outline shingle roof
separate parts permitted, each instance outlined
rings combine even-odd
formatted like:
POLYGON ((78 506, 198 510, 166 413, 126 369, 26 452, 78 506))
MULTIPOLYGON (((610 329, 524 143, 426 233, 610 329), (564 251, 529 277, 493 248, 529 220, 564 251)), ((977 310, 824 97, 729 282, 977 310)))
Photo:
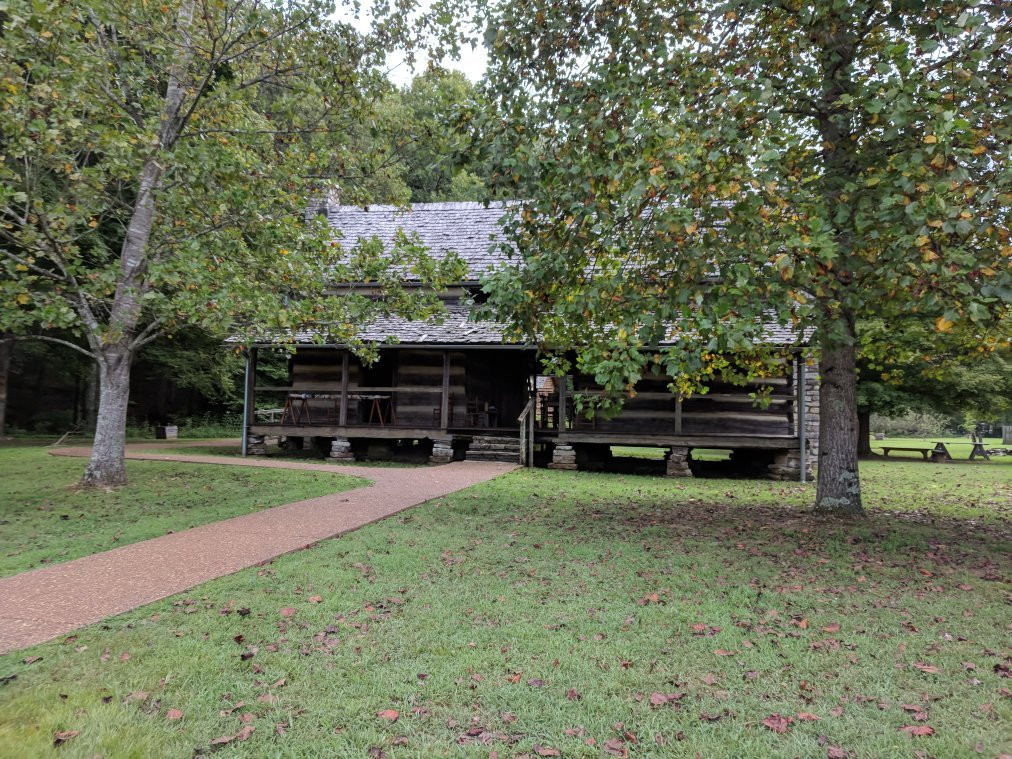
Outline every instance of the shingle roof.
MULTIPOLYGON (((460 305, 448 305, 444 317, 427 321, 413 321, 395 316, 378 318, 358 332, 362 340, 382 342, 394 338, 399 343, 425 345, 504 345, 502 325, 488 321, 470 321, 470 308, 460 305)), ((296 343, 314 343, 317 333, 310 331, 303 331, 296 334, 296 343)))
POLYGON ((467 262, 468 280, 475 282, 497 265, 505 261, 505 257, 498 247, 503 238, 498 222, 510 205, 505 203, 492 203, 488 206, 475 202, 446 202, 442 203, 417 203, 407 208, 388 205, 372 205, 364 209, 358 206, 329 206, 326 211, 328 223, 345 246, 376 236, 389 248, 398 229, 402 229, 407 235, 415 232, 434 258, 443 258, 452 250, 467 262))
MULTIPOLYGON (((359 332, 360 340, 382 342, 393 339, 396 343, 416 345, 519 345, 504 339, 504 324, 485 320, 472 320, 471 309, 465 305, 446 305, 446 314, 437 320, 414 321, 394 316, 377 318, 359 332)), ((797 331, 768 320, 763 326, 763 341, 775 345, 793 345, 797 339, 797 331)), ((296 334, 295 343, 314 343, 319 333, 312 331, 303 331, 296 334)), ((661 346, 674 345, 678 339, 673 336, 661 342, 661 346)), ((805 341, 812 335, 809 328, 805 333, 805 341)))
MULTIPOLYGON (((477 282, 494 268, 508 261, 499 245, 504 239, 499 222, 515 203, 502 203, 444 202, 440 203, 418 203, 408 207, 375 204, 370 207, 326 205, 327 219, 337 238, 347 246, 376 235, 388 248, 399 228, 408 234, 416 233, 433 257, 443 257, 453 250, 466 261, 469 281, 477 282)), ((418 322, 398 317, 389 317, 376 320, 361 331, 360 337, 367 341, 383 341, 393 338, 402 344, 436 345, 504 345, 503 325, 486 321, 471 321, 469 307, 462 305, 450 305, 443 320, 418 322)), ((778 345, 791 345, 797 341, 797 330, 778 325, 771 317, 763 326, 763 341, 778 345)), ((315 342, 315 332, 301 332, 295 340, 302 343, 315 342)), ((809 328, 803 337, 806 342, 811 335, 809 328)), ((674 342, 673 338, 662 343, 667 346, 674 342)))

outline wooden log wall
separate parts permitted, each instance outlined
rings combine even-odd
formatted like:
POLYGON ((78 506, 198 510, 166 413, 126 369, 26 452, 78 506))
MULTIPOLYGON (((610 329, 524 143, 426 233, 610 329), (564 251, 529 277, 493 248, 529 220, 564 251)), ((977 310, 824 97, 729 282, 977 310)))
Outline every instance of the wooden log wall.
MULTIPOLYGON (((355 356, 350 356, 348 384, 349 396, 364 387, 403 387, 432 388, 428 391, 395 391, 396 427, 434 428, 439 426, 445 353, 449 355, 449 381, 448 426, 455 429, 467 426, 466 402, 468 398, 497 407, 499 427, 515 426, 517 417, 527 400, 527 382, 531 367, 530 356, 513 351, 480 350, 470 351, 446 351, 435 348, 394 348, 383 350, 377 363, 365 368, 355 356)), ((328 348, 305 348, 298 351, 292 359, 290 380, 293 391, 340 393, 344 350, 328 348)), ((313 424, 336 423, 338 401, 312 398, 309 403, 313 424)), ((347 425, 368 424, 369 402, 349 399, 347 425)))
MULTIPOLYGON (((344 351, 332 348, 299 349, 291 359, 290 378, 292 387, 298 392, 305 391, 339 393, 342 385, 342 367, 344 351)), ((338 424, 338 400, 311 399, 308 403, 313 424, 338 424)), ((349 363, 349 385, 352 386, 358 383, 361 371, 360 363, 353 358, 349 363)), ((349 401, 348 410, 348 423, 354 423, 357 404, 349 401)))
MULTIPOLYGON (((396 380, 395 385, 440 389, 442 385, 444 360, 444 351, 436 349, 399 349, 387 351, 382 360, 392 360, 397 362, 396 380)), ((399 391, 396 395, 397 426, 422 427, 439 426, 437 419, 442 397, 439 393, 399 391)), ((465 412, 465 361, 462 353, 451 351, 449 355, 449 387, 450 401, 449 426, 462 426, 465 412)))
MULTIPOLYGON (((583 414, 574 414, 573 428, 581 431, 656 434, 709 435, 716 434, 769 436, 795 435, 794 413, 795 392, 790 363, 785 363, 783 377, 765 379, 742 386, 716 381, 709 386, 706 394, 695 395, 683 401, 679 410, 676 398, 667 387, 670 377, 646 376, 636 386, 636 396, 627 400, 620 414, 612 419, 587 420, 583 414), (772 386, 772 401, 766 408, 754 406, 748 395, 762 386, 772 386)), ((574 380, 575 392, 600 390, 591 377, 578 375, 574 380)))

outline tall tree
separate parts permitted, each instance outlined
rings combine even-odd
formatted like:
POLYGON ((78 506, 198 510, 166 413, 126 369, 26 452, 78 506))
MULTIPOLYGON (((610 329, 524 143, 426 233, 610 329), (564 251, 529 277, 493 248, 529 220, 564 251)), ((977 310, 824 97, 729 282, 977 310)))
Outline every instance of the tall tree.
POLYGON ((400 94, 400 99, 409 116, 410 130, 401 153, 407 170, 405 178, 414 202, 472 200, 478 200, 483 193, 486 170, 466 133, 454 128, 472 104, 477 94, 475 86, 460 72, 432 68, 415 78, 400 94))
POLYGON ((943 333, 937 332, 930 321, 910 318, 889 324, 879 320, 867 320, 859 326, 858 405, 859 424, 858 455, 870 455, 870 414, 875 413, 895 417, 913 411, 943 414, 953 417, 972 414, 981 419, 1002 417, 1012 406, 1012 323, 1007 321, 988 331, 963 324, 943 333))
POLYGON ((926 313, 940 333, 962 321, 983 322, 1008 309, 1012 293, 1008 263, 1012 122, 1008 117, 1011 12, 1007 5, 971 0, 832 0, 816 3, 757 0, 578 0, 561 4, 527 0, 493 6, 488 17, 490 60, 487 91, 497 114, 477 127, 490 136, 497 161, 496 185, 530 199, 508 231, 525 264, 494 282, 492 299, 523 333, 546 340, 581 338, 580 359, 617 395, 654 361, 692 386, 704 378, 707 356, 760 345, 764 322, 811 325, 820 352, 821 418, 816 509, 856 514, 862 511, 857 463, 856 346, 859 322, 926 313), (643 351, 674 332, 685 338, 667 352, 643 351))
MULTIPOLYGON (((96 359, 100 375, 100 398, 93 451, 82 481, 89 486, 125 483, 124 434, 131 364, 138 350, 161 335, 187 324, 229 331, 240 341, 264 333, 287 334, 307 324, 321 324, 337 339, 354 340, 355 325, 384 310, 423 315, 438 307, 430 292, 404 292, 377 245, 332 244, 322 222, 305 223, 308 198, 326 197, 337 180, 345 197, 356 198, 359 157, 344 138, 389 86, 380 71, 389 49, 408 43, 417 30, 408 23, 412 2, 379 20, 368 38, 334 19, 333 6, 320 0, 171 0, 165 3, 95 0, 45 4, 16 0, 5 4, 4 46, 0 52, 0 126, 4 148, 0 169, 1 308, 15 312, 0 321, 29 321, 42 330, 39 338, 60 341, 44 330, 69 328, 81 342, 61 341, 96 359), (325 279, 377 282, 388 298, 325 296, 325 279)), ((457 262, 433 263, 418 244, 403 237, 394 252, 395 265, 415 266, 436 284, 457 262)))

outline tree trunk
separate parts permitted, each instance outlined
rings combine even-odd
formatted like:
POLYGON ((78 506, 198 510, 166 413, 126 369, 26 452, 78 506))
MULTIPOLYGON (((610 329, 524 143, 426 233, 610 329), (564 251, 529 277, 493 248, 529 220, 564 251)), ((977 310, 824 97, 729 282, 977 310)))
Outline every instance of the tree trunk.
POLYGON ((871 456, 872 452, 870 442, 870 419, 871 411, 868 409, 862 409, 858 408, 857 412, 858 416, 858 429, 857 452, 858 457, 871 456))
POLYGON ((6 416, 9 370, 13 351, 14 339, 9 333, 5 333, 0 336, 0 439, 4 438, 6 434, 6 430, 5 426, 6 416))
POLYGON ((98 363, 96 362, 89 367, 85 383, 85 390, 83 404, 83 412, 82 416, 83 428, 93 432, 96 425, 99 388, 99 374, 98 363))
POLYGON ((91 456, 81 482, 85 487, 113 487, 126 485, 125 458, 125 432, 129 393, 130 370, 133 357, 132 353, 121 346, 112 346, 100 354, 98 362, 99 374, 99 401, 94 440, 91 456))
POLYGON ((823 512, 856 515, 863 514, 858 469, 857 447, 858 441, 858 418, 856 400, 856 348, 853 344, 823 346, 821 361, 819 455, 817 492, 815 510, 823 512))
POLYGON ((189 31, 195 7, 195 0, 183 0, 177 14, 179 45, 169 70, 156 150, 145 161, 138 179, 138 190, 120 253, 120 272, 105 333, 115 335, 115 342, 104 344, 105 334, 89 335, 91 347, 98 357, 100 395, 92 455, 81 482, 86 487, 125 485, 125 429, 129 391, 130 370, 135 351, 143 343, 139 342, 156 323, 143 330, 137 330, 142 316, 142 299, 147 289, 144 277, 150 263, 148 246, 157 211, 155 197, 162 186, 164 153, 176 143, 186 115, 184 109, 185 89, 192 52, 189 31))

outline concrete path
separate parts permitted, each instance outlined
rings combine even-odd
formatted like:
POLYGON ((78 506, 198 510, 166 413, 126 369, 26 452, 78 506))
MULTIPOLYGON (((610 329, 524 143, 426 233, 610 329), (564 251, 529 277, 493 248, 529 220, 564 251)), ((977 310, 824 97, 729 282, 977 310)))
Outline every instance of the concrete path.
MULTIPOLYGON (((514 465, 490 462, 458 462, 439 466, 408 468, 345 466, 319 463, 150 452, 152 448, 166 449, 173 443, 128 445, 128 459, 323 471, 351 475, 371 480, 373 485, 293 503, 120 547, 106 552, 0 579, 0 653, 50 640, 72 630, 168 596, 362 526, 431 499, 488 480, 512 469, 514 465)), ((88 448, 54 449, 56 455, 87 456, 88 448)))

